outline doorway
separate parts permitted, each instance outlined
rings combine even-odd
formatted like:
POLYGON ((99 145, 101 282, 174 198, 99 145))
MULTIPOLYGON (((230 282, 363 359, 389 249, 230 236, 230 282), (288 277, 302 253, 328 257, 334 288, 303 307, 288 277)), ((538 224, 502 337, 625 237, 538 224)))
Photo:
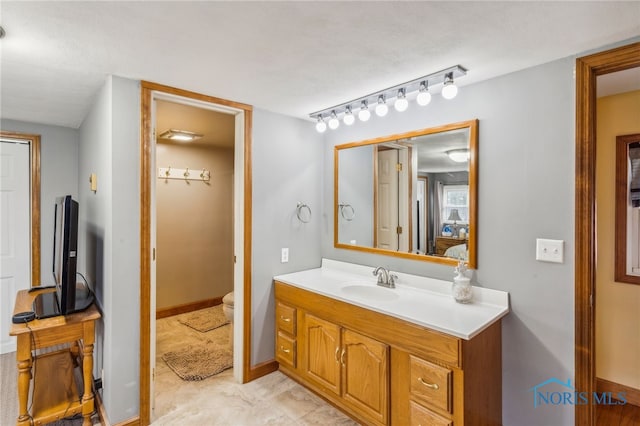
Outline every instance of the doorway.
POLYGON ((3 239, 3 255, 0 260, 2 273, 0 280, 1 305, 2 319, 0 319, 0 330, 2 334, 0 341, 0 354, 16 351, 15 337, 8 338, 9 320, 17 291, 40 285, 40 135, 0 131, 0 157, 2 172, 1 186, 2 208, 0 215, 3 239), (25 211, 30 211, 28 215, 18 214, 25 211))
POLYGON ((140 424, 149 424, 152 418, 153 390, 155 371, 155 317, 156 313, 155 298, 156 261, 155 204, 154 182, 157 178, 157 167, 162 167, 154 161, 156 148, 154 134, 156 114, 155 101, 162 100, 206 109, 233 116, 234 126, 234 138, 233 227, 233 289, 235 294, 234 377, 237 382, 246 382, 258 376, 250 367, 251 339, 251 203, 251 128, 252 106, 246 105, 149 82, 142 82, 141 174, 141 254, 140 383, 140 424))
MULTIPOLYGON (((596 176, 595 172, 596 160, 596 87, 598 76, 637 67, 640 67, 640 42, 576 59, 576 154, 575 261, 575 387, 590 395, 596 391, 595 352, 595 318, 596 220, 596 176)), ((593 404, 576 404, 575 409, 575 424, 590 426, 596 424, 596 410, 593 404)))
POLYGON ((155 175, 152 180, 152 190, 155 210, 152 230, 156 234, 155 285, 156 304, 155 363, 155 382, 153 400, 153 420, 175 415, 175 406, 183 406, 191 400, 184 397, 195 390, 198 379, 233 381, 233 334, 234 246, 234 207, 233 198, 235 127, 235 115, 197 106, 166 100, 160 94, 154 97, 155 125, 155 175))

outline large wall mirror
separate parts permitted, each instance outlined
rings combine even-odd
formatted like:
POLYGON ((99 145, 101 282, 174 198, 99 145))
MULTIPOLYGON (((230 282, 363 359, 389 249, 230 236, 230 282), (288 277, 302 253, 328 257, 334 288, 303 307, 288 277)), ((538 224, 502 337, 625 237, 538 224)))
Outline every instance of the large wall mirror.
POLYGON ((615 256, 615 281, 622 282, 640 284, 640 134, 617 136, 616 157, 616 172, 615 243, 616 247, 615 256))
POLYGON ((460 260, 466 260, 471 268, 476 268, 477 215, 478 119, 335 146, 334 154, 334 247, 454 265, 460 260))

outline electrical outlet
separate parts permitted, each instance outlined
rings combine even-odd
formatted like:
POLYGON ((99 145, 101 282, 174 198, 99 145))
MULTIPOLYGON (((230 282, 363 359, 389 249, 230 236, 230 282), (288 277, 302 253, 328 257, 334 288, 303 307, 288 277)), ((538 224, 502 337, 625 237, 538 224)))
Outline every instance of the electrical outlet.
POLYGON ((564 251, 563 240, 536 239, 536 260, 545 262, 562 263, 564 262, 564 251))
POLYGON ((281 263, 287 263, 289 259, 289 249, 287 248, 282 248, 281 251, 281 263))

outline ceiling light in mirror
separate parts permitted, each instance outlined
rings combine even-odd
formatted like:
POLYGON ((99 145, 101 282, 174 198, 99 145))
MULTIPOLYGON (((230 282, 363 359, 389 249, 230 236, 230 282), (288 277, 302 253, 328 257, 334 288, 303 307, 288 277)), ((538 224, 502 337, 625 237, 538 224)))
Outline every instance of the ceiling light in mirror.
POLYGON ((457 149, 459 150, 455 150, 447 151, 447 154, 452 161, 461 163, 464 162, 468 161, 470 157, 470 151, 467 149, 457 149))

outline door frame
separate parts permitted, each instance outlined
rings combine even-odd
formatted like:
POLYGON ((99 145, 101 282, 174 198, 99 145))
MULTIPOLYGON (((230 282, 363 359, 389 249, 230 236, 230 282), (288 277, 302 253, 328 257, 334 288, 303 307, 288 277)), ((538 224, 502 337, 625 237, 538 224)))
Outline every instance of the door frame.
MULTIPOLYGON (((575 388, 592 395, 596 389, 595 356, 595 281, 596 257, 595 210, 596 206, 595 185, 596 143, 596 80, 597 76, 632 68, 640 67, 640 43, 634 43, 629 45, 582 57, 576 59, 575 71, 576 79, 576 136, 575 207, 575 388)), ((590 426, 595 425, 595 408, 593 404, 575 404, 575 424, 590 426)))
POLYGON ((259 366, 252 368, 250 364, 251 346, 251 295, 252 199, 252 169, 251 165, 252 127, 252 106, 146 81, 141 81, 141 127, 140 150, 141 187, 140 212, 140 342, 140 391, 139 424, 146 425, 151 422, 151 367, 150 362, 151 314, 151 268, 152 262, 151 231, 151 215, 153 207, 151 196, 151 181, 154 175, 152 168, 153 143, 152 114, 152 105, 154 93, 167 94, 242 111, 244 117, 243 138, 244 170, 238 170, 234 173, 242 172, 244 180, 244 213, 243 217, 244 235, 244 244, 242 249, 243 285, 243 325, 242 382, 245 383, 265 374, 259 366))
POLYGON ((18 140, 28 143, 30 148, 30 219, 31 245, 30 243, 31 263, 31 286, 41 286, 41 184, 40 147, 41 137, 40 135, 0 130, 0 138, 18 140))

